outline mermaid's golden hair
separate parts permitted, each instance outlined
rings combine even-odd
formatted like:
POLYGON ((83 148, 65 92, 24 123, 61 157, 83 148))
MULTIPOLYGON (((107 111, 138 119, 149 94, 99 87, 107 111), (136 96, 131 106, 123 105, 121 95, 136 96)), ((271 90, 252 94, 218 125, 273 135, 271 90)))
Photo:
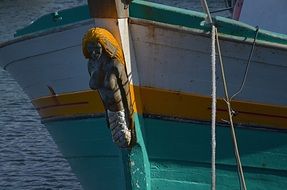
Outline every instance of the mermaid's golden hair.
POLYGON ((113 35, 107 30, 102 28, 96 27, 97 28, 92 28, 87 31, 82 40, 82 50, 84 55, 87 59, 91 58, 91 56, 87 48, 88 44, 92 42, 93 43, 100 43, 105 51, 106 52, 108 53, 111 58, 115 58, 119 60, 122 64, 125 64, 122 48, 121 47, 113 35))

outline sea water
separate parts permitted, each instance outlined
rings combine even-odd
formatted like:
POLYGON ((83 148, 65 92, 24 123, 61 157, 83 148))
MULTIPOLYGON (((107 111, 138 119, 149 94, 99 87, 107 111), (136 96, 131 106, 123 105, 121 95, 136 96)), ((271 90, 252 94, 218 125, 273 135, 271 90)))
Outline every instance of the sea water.
MULTIPOLYGON (((82 189, 79 182, 71 170, 69 165, 57 148, 55 144, 44 126, 40 123, 40 119, 27 96, 23 92, 19 85, 11 77, 8 73, 0 68, 0 190, 78 190, 82 189)), ((12 39, 16 30, 28 24, 40 16, 52 12, 80 5, 85 4, 86 0, 0 0, 0 43, 12 39)), ((201 10, 200 0, 150 0, 152 1, 182 8, 197 10, 201 10)), ((225 7, 226 0, 208 0, 211 10, 217 9, 219 7, 225 7)), ((223 12, 224 15, 228 15, 228 12, 223 12)))

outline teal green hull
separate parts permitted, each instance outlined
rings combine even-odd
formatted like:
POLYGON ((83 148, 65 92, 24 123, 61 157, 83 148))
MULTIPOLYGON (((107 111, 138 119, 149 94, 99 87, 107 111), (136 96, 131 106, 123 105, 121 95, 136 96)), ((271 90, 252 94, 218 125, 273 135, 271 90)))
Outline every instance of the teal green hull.
MULTIPOLYGON (((147 138, 147 147, 151 168, 152 189, 211 189, 211 166, 210 162, 211 158, 211 134, 209 125, 197 123, 178 123, 170 121, 157 120, 153 119, 146 119, 145 123, 147 138)), ((287 182, 287 134, 273 131, 248 129, 246 128, 237 128, 238 143, 241 155, 242 163, 248 189, 264 189, 269 190, 274 189, 282 189, 286 188, 287 182)), ((217 138, 217 167, 217 189, 241 189, 238 181, 237 170, 234 157, 230 129, 227 127, 218 126, 216 134, 217 138)))
POLYGON ((106 126, 104 118, 96 118, 92 119, 69 120, 63 121, 51 122, 45 123, 48 129, 62 153, 71 165, 72 169, 80 181, 83 188, 88 190, 103 189, 111 190, 113 189, 117 189, 121 190, 126 189, 125 182, 124 168, 122 154, 116 146, 112 142, 109 130, 106 126))
MULTIPOLYGON (((121 151, 113 144, 109 130, 106 126, 104 118, 90 118, 88 119, 69 120, 50 122, 45 123, 47 127, 63 154, 69 162, 73 170, 78 177, 84 189, 101 189, 105 190, 138 189, 180 190, 191 189, 195 190, 210 189, 211 179, 211 169, 210 128, 209 124, 197 122, 184 122, 165 120, 158 118, 140 118, 137 122, 137 131, 138 143, 133 149, 121 151)), ((287 132, 238 127, 237 133, 240 152, 248 189, 273 190, 284 189, 287 185, 287 132)), ((217 188, 223 190, 240 189, 229 127, 217 126, 217 188)))

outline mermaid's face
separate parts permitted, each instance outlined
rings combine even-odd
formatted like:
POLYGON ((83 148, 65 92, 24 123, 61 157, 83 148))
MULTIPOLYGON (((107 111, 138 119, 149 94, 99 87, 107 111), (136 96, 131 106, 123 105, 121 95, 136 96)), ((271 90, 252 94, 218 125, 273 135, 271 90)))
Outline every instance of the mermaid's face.
POLYGON ((87 49, 90 54, 92 58, 93 59, 99 59, 101 57, 102 53, 102 45, 99 43, 90 43, 87 45, 87 49))

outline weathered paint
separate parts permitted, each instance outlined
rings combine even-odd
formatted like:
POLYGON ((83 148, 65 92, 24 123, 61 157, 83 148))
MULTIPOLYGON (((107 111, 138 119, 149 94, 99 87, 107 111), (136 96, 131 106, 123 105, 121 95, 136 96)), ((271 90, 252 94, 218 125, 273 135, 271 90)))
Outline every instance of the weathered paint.
MULTIPOLYGON (((189 10, 177 8, 145 1, 139 0, 133 0, 130 6, 130 17, 138 18, 155 21, 159 22, 164 23, 192 28, 205 32, 209 32, 210 28, 201 24, 205 18, 205 14, 189 10)), ((63 18, 61 20, 55 19, 54 14, 45 15, 37 20, 27 27, 17 31, 16 36, 20 36, 26 34, 50 29, 67 25, 75 23, 79 21, 89 19, 89 12, 88 7, 86 5, 78 7, 69 9, 58 12, 59 16, 63 18)), ((215 17, 215 21, 218 28, 219 33, 224 35, 241 37, 245 38, 245 40, 253 38, 256 28, 252 26, 241 23, 234 20, 221 17, 215 17)), ((287 36, 262 30, 261 29, 258 36, 258 40, 265 41, 271 43, 278 43, 287 44, 287 36)))
MULTIPOLYGON (((79 178, 84 189, 125 189, 129 190, 146 189, 172 190, 177 189, 210 189, 210 127, 208 123, 192 122, 182 122, 158 118, 138 116, 136 123, 137 127, 138 143, 130 152, 120 152, 112 142, 110 132, 106 126, 104 117, 98 117, 76 120, 62 120, 45 123, 65 157, 71 165, 73 170, 79 178)), ((246 179, 247 187, 251 189, 265 189, 271 190, 284 189, 287 184, 287 133, 249 128, 240 127, 236 129, 241 157, 246 179)), ((224 190, 239 189, 236 164, 234 157, 229 127, 218 125, 217 130, 217 187, 224 190)))
MULTIPOLYGON (((139 85, 164 89, 174 91, 180 91, 186 93, 194 93, 205 96, 210 95, 210 89, 209 40, 209 36, 202 36, 197 33, 192 33, 186 30, 176 29, 167 26, 159 27, 155 22, 151 25, 144 25, 150 23, 142 22, 134 22, 130 27, 130 42, 133 48, 130 56, 134 62, 129 62, 129 76, 133 76, 138 79, 133 81, 135 85, 139 85)), ((51 94, 47 86, 51 86, 57 94, 79 91, 88 90, 88 75, 86 67, 86 61, 81 52, 81 45, 79 40, 91 25, 91 23, 80 27, 62 32, 58 32, 8 45, 0 49, 0 54, 2 59, 1 65, 7 69, 20 84, 29 97, 33 99, 47 96, 51 94), (37 44, 46 44, 38 48, 37 44), (63 39, 65 43, 57 43, 63 39), (24 50, 18 53, 17 49, 24 50)), ((286 70, 286 63, 283 61, 287 59, 286 50, 260 46, 258 45, 255 49, 248 75, 248 79, 245 84, 243 92, 237 96, 237 100, 257 102, 268 104, 287 105, 286 101, 287 97, 286 91, 287 86, 281 85, 287 83, 286 70)), ((240 86, 241 81, 244 75, 245 66, 251 48, 250 44, 240 42, 225 40, 220 40, 221 44, 230 93, 234 93, 240 86)), ((114 33, 118 40, 125 39, 119 33, 120 31, 115 20, 105 20, 95 19, 97 26, 105 27, 114 33)), ((222 82, 219 78, 218 91, 218 97, 223 97, 222 82)))
POLYGON ((106 127, 106 121, 104 117, 94 117, 83 119, 50 121, 45 123, 50 133, 61 151, 70 164, 85 190, 103 189, 108 190, 120 189, 149 190, 151 189, 150 178, 150 166, 145 146, 143 135, 141 131, 144 129, 142 125, 143 120, 136 115, 135 117, 136 127, 137 142, 131 150, 127 149, 120 149, 112 142, 112 138, 110 134, 110 130, 106 127))
POLYGON ((144 124, 143 118, 141 117, 137 114, 135 114, 135 125, 136 139, 137 143, 134 145, 130 151, 130 157, 129 161, 131 180, 132 190, 151 190, 151 184, 150 167, 150 163, 146 148, 146 144, 144 134, 145 129, 144 124))
POLYGON ((89 75, 87 69, 87 61, 82 54, 81 39, 86 31, 97 24, 97 26, 104 27, 113 32, 118 40, 119 39, 117 23, 117 20, 113 19, 97 19, 92 22, 89 21, 82 24, 75 28, 71 28, 64 31, 55 31, 51 33, 29 39, 24 39, 11 44, 0 49, 1 60, 0 61, 0 65, 8 71, 18 82, 28 96, 32 99, 39 97, 47 96, 51 94, 48 87, 49 86, 53 88, 56 94, 86 90, 89 89, 89 75), (23 51, 16 51, 20 49, 23 51))
MULTIPOLYGON (((210 104, 211 100, 210 97, 204 96, 200 96, 195 94, 170 91, 161 89, 132 86, 131 87, 134 111, 140 114, 148 114, 166 117, 172 117, 190 120, 210 121, 210 104), (139 111, 138 107, 142 107, 139 111)), ((64 95, 50 96, 33 100, 32 102, 42 119, 49 119, 65 117, 69 118, 90 115, 103 115, 104 109, 101 100, 97 91, 85 91, 81 92, 62 94, 64 95)), ((232 101, 231 106, 238 114, 233 118, 235 123, 248 124, 246 125, 276 128, 287 129, 287 110, 286 106, 281 106, 239 101, 232 101)), ((222 99, 218 99, 217 112, 217 121, 221 122, 224 120, 228 120, 228 116, 226 104, 222 99)))
MULTIPOLYGON (((205 20, 206 14, 193 11, 154 3, 146 1, 138 0, 134 0, 130 7, 130 16, 136 18, 144 19, 164 23, 196 29, 202 32, 209 32, 211 28, 201 23, 205 20)), ((230 19, 222 17, 217 16, 213 19, 218 28, 218 32, 223 35, 227 35, 232 38, 233 37, 242 37, 244 41, 253 38, 256 27, 252 26, 230 19)), ((274 33, 262 30, 261 29, 258 36, 258 40, 265 41, 271 43, 278 43, 287 44, 287 36, 283 34, 274 33)))
MULTIPOLYGON (((137 64, 139 79, 142 86, 196 94, 209 96, 211 92, 210 47, 210 36, 205 36, 185 30, 163 26, 148 22, 138 21, 130 25, 137 64)), ((274 48, 256 45, 251 61, 248 73, 248 77, 243 90, 236 98, 238 100, 283 105, 287 105, 287 93, 287 86, 279 85, 287 82, 286 72, 287 72, 286 62, 287 56, 286 50, 281 50, 274 48)), ((220 43, 223 61, 226 72, 226 76, 230 94, 231 95, 238 90, 242 81, 251 48, 250 44, 244 42, 221 39, 220 43)), ((223 98, 224 94, 223 83, 220 72, 218 72, 217 87, 217 96, 223 98)))
POLYGON ((123 163, 120 150, 117 147, 112 141, 110 131, 106 126, 106 121, 104 117, 99 117, 91 119, 55 121, 57 122, 49 122, 45 124, 48 130, 61 151, 70 164, 85 190, 103 189, 112 190, 117 189, 122 190, 126 189, 125 184, 125 177, 123 163))
POLYGON ((74 8, 68 9, 53 13, 48 14, 41 17, 28 26, 22 29, 16 31, 15 37, 16 37, 31 33, 43 31, 63 26, 70 24, 73 24, 83 20, 90 19, 89 10, 86 4, 82 6, 79 6, 74 8))
MULTIPOLYGON (((152 189, 163 189, 167 190, 178 189, 210 189, 211 179, 211 145, 210 124, 196 123, 184 123, 173 121, 163 120, 156 118, 144 118, 145 129, 146 145, 151 165, 151 171, 152 189)), ((239 149, 244 170, 248 189, 284 189, 286 185, 287 169, 287 134, 274 131, 261 130, 242 128, 236 128, 239 149)), ((216 155, 217 173, 217 188, 225 190, 235 189, 239 189, 236 164, 233 152, 233 146, 229 127, 217 126, 217 151, 216 155)))

